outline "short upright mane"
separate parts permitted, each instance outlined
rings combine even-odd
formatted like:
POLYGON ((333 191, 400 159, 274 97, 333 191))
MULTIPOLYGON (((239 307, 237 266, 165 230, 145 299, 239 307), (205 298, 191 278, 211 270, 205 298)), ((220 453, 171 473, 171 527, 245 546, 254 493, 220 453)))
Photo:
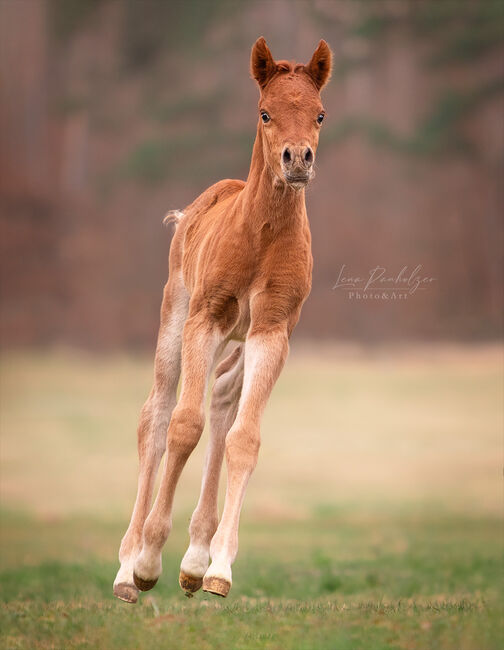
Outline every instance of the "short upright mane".
POLYGON ((268 81, 268 83, 275 78, 280 74, 290 74, 290 75, 301 72, 307 72, 305 64, 301 64, 294 61, 281 60, 276 62, 276 70, 268 81))
POLYGON ((280 72, 291 72, 291 73, 305 70, 304 64, 297 63, 294 61, 290 61, 282 60, 277 62, 277 71, 280 72))

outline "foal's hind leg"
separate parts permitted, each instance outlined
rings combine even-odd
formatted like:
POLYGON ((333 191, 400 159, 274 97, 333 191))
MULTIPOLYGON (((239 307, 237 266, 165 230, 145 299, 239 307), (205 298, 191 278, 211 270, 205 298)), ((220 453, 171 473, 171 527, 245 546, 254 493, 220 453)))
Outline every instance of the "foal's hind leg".
POLYGON ((166 447, 166 434, 171 414, 176 402, 176 393, 180 372, 182 331, 188 308, 188 295, 178 274, 169 280, 165 288, 161 315, 161 322, 156 353, 154 385, 141 413, 138 430, 139 475, 137 495, 130 523, 120 547, 119 556, 121 566, 114 582, 114 594, 122 600, 132 603, 137 602, 138 592, 133 580, 133 564, 141 548, 142 530, 151 505, 153 488, 160 461, 166 447))
POLYGON ((162 571, 162 549, 171 529, 171 519, 172 505, 176 486, 183 467, 200 438, 204 424, 204 400, 208 379, 215 357, 222 349, 225 340, 225 336, 209 314, 197 304, 184 326, 182 354, 182 382, 180 396, 171 419, 167 435, 167 450, 160 487, 151 511, 145 522, 142 538, 142 548, 134 564, 134 581, 136 586, 143 591, 151 589, 155 584, 162 571))
POLYGON ((218 494, 219 480, 225 447, 225 438, 236 416, 243 382, 243 353, 241 347, 237 347, 229 356, 220 363, 216 370, 216 379, 213 387, 210 411, 210 438, 207 451, 204 472, 198 504, 192 516, 189 528, 190 544, 181 564, 179 580, 181 588, 188 593, 197 591, 202 585, 203 577, 208 567, 210 543, 218 525, 218 494))

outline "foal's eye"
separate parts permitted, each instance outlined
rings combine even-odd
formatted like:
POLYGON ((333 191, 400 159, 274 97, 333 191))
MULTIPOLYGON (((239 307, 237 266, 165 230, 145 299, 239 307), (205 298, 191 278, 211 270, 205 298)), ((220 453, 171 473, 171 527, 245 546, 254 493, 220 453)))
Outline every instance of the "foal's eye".
POLYGON ((263 122, 264 123, 268 123, 271 119, 269 115, 266 111, 261 111, 261 118, 263 122))
POLYGON ((320 113, 317 117, 317 123, 320 124, 323 122, 325 115, 324 113, 320 113))

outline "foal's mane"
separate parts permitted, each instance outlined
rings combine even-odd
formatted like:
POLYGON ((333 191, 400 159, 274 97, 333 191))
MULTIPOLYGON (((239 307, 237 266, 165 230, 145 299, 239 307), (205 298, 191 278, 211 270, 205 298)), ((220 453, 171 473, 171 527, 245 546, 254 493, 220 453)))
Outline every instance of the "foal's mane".
POLYGON ((272 79, 276 78, 278 74, 288 74, 292 75, 296 73, 303 72, 307 73, 306 66, 303 64, 297 63, 294 61, 280 60, 276 62, 276 70, 275 72, 268 81, 267 86, 271 81, 272 79))

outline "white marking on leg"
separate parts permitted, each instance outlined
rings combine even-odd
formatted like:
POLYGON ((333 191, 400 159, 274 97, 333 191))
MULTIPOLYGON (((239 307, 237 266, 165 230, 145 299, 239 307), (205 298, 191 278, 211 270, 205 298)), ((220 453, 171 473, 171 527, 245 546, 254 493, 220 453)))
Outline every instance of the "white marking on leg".
POLYGON ((209 554, 209 547, 195 544, 190 544, 181 562, 180 570, 190 576, 197 578, 202 578, 204 575, 208 567, 210 555, 209 554))

